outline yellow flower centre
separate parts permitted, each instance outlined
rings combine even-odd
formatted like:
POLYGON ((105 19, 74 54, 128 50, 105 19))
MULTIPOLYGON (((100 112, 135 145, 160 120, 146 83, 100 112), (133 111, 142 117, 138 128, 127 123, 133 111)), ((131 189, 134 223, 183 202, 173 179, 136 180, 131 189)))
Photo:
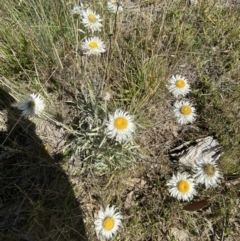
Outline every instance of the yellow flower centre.
POLYGON ((92 14, 92 13, 88 15, 88 18, 91 23, 96 23, 97 21, 97 20, 94 14, 92 14))
POLYGON ((186 181, 186 180, 182 180, 178 182, 177 187, 180 192, 186 194, 184 193, 188 193, 190 188, 189 182, 186 181))
POLYGON ((103 222, 103 228, 108 231, 109 231, 113 229, 115 223, 113 218, 111 217, 106 217, 103 222))
POLYGON ((93 49, 97 48, 98 47, 98 43, 95 41, 93 41, 89 43, 89 47, 93 49))
POLYGON ((214 165, 210 164, 206 164, 205 166, 204 164, 204 169, 205 175, 206 173, 209 177, 213 177, 214 176, 216 172, 216 167, 215 169, 214 165))
POLYGON ((180 112, 185 115, 190 115, 192 112, 192 110, 190 106, 183 106, 180 108, 180 112))
POLYGON ((186 84, 184 80, 180 79, 176 81, 176 86, 179 88, 184 88, 186 84))
POLYGON ((128 120, 124 117, 119 117, 114 120, 114 125, 117 129, 122 130, 126 129, 128 125, 128 120))
POLYGON ((28 107, 29 109, 33 109, 35 106, 35 102, 33 101, 29 101, 28 103, 28 107))

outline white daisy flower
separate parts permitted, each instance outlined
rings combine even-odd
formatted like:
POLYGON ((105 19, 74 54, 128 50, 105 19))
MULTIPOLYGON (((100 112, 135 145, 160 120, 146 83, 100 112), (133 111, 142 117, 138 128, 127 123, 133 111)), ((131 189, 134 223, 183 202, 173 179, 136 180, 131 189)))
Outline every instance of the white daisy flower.
POLYGON ((82 3, 84 2, 79 1, 79 4, 74 6, 72 10, 71 11, 72 14, 75 15, 82 15, 82 12, 86 10, 84 9, 87 9, 89 5, 87 4, 82 3))
POLYGON ((169 191, 171 196, 176 198, 179 200, 187 201, 191 200, 196 193, 194 179, 189 177, 189 174, 187 173, 182 173, 178 172, 177 174, 172 176, 172 178, 168 181, 166 185, 170 187, 169 191))
POLYGON ((123 11, 123 7, 122 3, 119 2, 114 0, 111 0, 107 2, 107 7, 109 11, 115 14, 116 13, 121 12, 123 11))
POLYGON ((135 125, 133 121, 133 117, 126 112, 125 112, 121 110, 116 110, 113 115, 111 115, 109 116, 109 120, 107 124, 107 134, 110 138, 115 139, 120 143, 124 141, 130 140, 135 130, 135 125))
POLYGON ((109 208, 109 204, 104 211, 102 207, 101 208, 98 214, 98 219, 94 222, 95 224, 95 229, 98 235, 100 235, 99 234, 107 239, 109 239, 116 233, 120 226, 122 222, 121 223, 122 216, 116 209, 114 206, 110 207, 109 208))
POLYGON ((105 49, 105 45, 103 41, 98 37, 91 37, 93 38, 86 39, 82 45, 82 49, 86 55, 98 55, 106 51, 105 49))
POLYGON ((71 11, 71 14, 76 15, 81 15, 82 11, 83 11, 83 7, 81 6, 76 5, 76 7, 75 5, 71 11))
POLYGON ((31 93, 30 98, 24 100, 19 104, 18 109, 22 111, 22 116, 24 116, 26 118, 31 117, 36 115, 39 116, 43 110, 45 106, 44 102, 39 95, 32 94, 31 93))
POLYGON ((177 76, 172 76, 168 83, 167 87, 172 94, 177 98, 180 96, 184 96, 190 92, 190 86, 187 79, 186 78, 179 75, 175 75, 177 76))
POLYGON ((100 23, 102 20, 99 15, 94 12, 90 9, 89 8, 85 11, 82 11, 82 22, 84 26, 92 31, 92 32, 97 31, 101 31, 102 24, 100 23))
POLYGON ((183 125, 186 124, 194 122, 196 118, 196 110, 189 101, 176 101, 174 105, 175 109, 174 108, 174 113, 177 119, 177 122, 183 125))
POLYGON ((201 158, 199 159, 197 159, 197 160, 193 167, 193 172, 195 173, 193 177, 195 178, 197 184, 198 183, 205 184, 205 187, 208 188, 212 186, 217 186, 220 181, 220 180, 222 177, 216 163, 213 159, 201 158))

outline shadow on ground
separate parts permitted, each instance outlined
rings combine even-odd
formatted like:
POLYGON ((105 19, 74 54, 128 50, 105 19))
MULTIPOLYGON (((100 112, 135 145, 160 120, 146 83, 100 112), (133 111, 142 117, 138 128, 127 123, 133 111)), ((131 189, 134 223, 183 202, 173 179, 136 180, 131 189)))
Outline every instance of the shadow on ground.
POLYGON ((27 119, 22 118, 18 121, 21 113, 13 106, 14 100, 7 92, 0 87, 0 112, 7 113, 7 129, 0 131, 0 240, 11 241, 23 241, 54 240, 83 241, 87 240, 81 209, 75 197, 67 176, 56 161, 48 155, 40 139, 35 133, 35 124, 27 119))

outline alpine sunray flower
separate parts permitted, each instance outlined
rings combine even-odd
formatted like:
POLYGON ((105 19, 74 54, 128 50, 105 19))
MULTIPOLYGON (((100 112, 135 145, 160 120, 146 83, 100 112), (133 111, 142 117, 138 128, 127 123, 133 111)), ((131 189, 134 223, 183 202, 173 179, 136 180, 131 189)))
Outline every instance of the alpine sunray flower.
POLYGON ((101 23, 102 20, 99 15, 95 13, 95 12, 88 8, 87 10, 83 11, 82 12, 82 22, 84 26, 93 32, 96 31, 101 31, 102 24, 101 23))
POLYGON ((175 75, 177 76, 172 76, 167 85, 167 87, 172 94, 177 98, 180 96, 184 96, 190 92, 190 86, 187 79, 184 77, 180 75, 175 75))
POLYGON ((84 54, 89 55, 98 55, 106 51, 105 49, 105 45, 103 41, 98 37, 94 37, 87 39, 83 42, 82 47, 82 51, 83 49, 84 54))
POLYGON ((174 105, 175 109, 174 108, 174 113, 177 119, 177 122, 181 124, 182 125, 194 122, 196 118, 196 110, 189 101, 181 101, 177 100, 174 105))
POLYGON ((107 239, 109 239, 116 233, 120 226, 122 222, 121 223, 122 215, 117 210, 114 206, 111 207, 108 205, 105 210, 101 207, 101 208, 98 214, 98 219, 94 222, 95 224, 95 229, 98 235, 100 235, 106 238, 107 239))
POLYGON ((111 138, 121 143, 122 142, 130 140, 135 130, 135 125, 133 121, 133 117, 126 112, 118 109, 114 112, 114 114, 109 116, 109 120, 107 124, 107 135, 111 138))
POLYGON ((123 7, 122 3, 119 2, 114 0, 111 0, 107 2, 107 7, 109 11, 115 14, 116 13, 122 12, 123 11, 123 7))
POLYGON ((24 100, 19 104, 18 109, 22 111, 22 116, 24 116, 26 118, 31 117, 36 115, 39 116, 43 110, 45 106, 44 102, 39 95, 33 94, 31 94, 29 98, 24 100))
POLYGON ((187 201, 191 200, 196 193, 194 179, 189 177, 191 176, 187 173, 186 172, 182 173, 178 172, 175 176, 175 174, 173 174, 172 178, 168 181, 166 185, 169 186, 169 191, 171 196, 176 198, 179 200, 187 201))
POLYGON ((200 183, 205 184, 205 187, 208 188, 212 186, 213 187, 217 186, 220 181, 220 180, 222 177, 215 161, 211 158, 204 157, 206 158, 198 158, 195 163, 193 167, 193 172, 195 173, 193 177, 195 178, 196 182, 196 183, 200 183))
POLYGON ((84 4, 80 3, 80 5, 75 5, 71 11, 71 14, 76 15, 81 15, 84 10, 84 9, 86 6, 84 4))

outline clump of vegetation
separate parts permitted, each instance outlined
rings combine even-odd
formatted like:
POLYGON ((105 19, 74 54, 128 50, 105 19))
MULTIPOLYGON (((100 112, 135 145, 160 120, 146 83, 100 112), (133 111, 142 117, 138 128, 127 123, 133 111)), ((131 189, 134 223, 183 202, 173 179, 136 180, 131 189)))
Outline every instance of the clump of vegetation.
POLYGON ((0 237, 5 240, 95 240, 105 238, 116 240, 187 240, 187 238, 207 240, 211 238, 235 240, 239 232, 239 213, 238 196, 240 181, 239 159, 240 155, 239 104, 240 91, 239 78, 239 53, 240 49, 239 34, 239 4, 215 0, 186 5, 186 1, 128 1, 124 2, 108 1, 99 2, 94 0, 86 2, 62 1, 11 1, 3 0, 0 4, 0 14, 2 21, 0 29, 0 57, 1 64, 0 93, 0 122, 1 132, 0 141, 1 177, 1 215, 4 220, 0 226, 0 237), (192 160, 193 178, 186 172, 190 169, 170 160, 169 153, 173 147, 211 135, 220 143, 222 154, 218 160, 192 160))

